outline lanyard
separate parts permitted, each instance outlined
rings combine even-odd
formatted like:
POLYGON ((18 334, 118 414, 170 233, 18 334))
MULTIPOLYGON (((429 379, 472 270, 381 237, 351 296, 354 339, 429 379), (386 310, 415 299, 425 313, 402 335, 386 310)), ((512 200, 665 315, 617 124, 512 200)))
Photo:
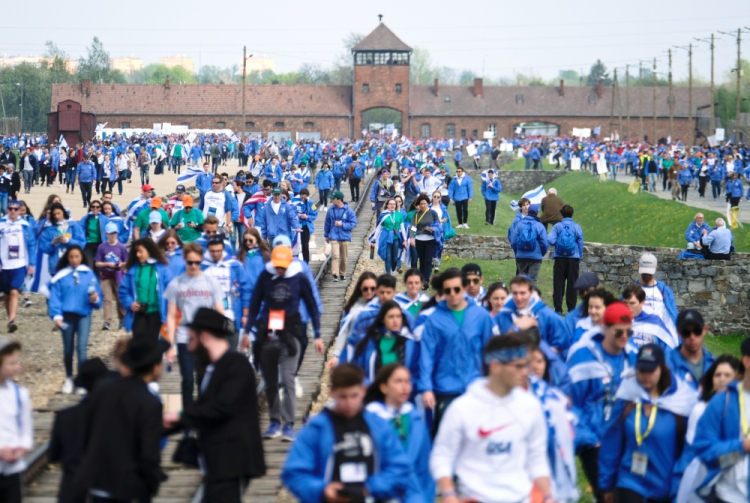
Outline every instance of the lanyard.
POLYGON ((418 215, 415 215, 415 226, 420 224, 421 219, 423 219, 427 212, 428 211, 425 211, 420 218, 417 218, 418 215))
POLYGON ((750 432, 750 427, 748 426, 748 422, 746 414, 744 394, 744 387, 740 384, 738 388, 740 415, 741 426, 744 437, 747 437, 750 432))
POLYGON ((657 414, 657 406, 653 405, 647 428, 645 432, 641 433, 641 423, 642 405, 639 401, 636 405, 635 428, 636 441, 638 446, 640 447, 643 441, 651 432, 654 426, 657 414))

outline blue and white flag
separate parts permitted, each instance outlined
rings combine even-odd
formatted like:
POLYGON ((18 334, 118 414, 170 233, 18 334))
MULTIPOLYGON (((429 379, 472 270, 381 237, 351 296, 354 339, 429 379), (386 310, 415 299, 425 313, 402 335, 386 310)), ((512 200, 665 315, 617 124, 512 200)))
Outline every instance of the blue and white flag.
POLYGON ((60 138, 59 142, 59 146, 62 148, 69 148, 69 147, 63 135, 61 135, 60 138))
POLYGON ((204 173, 204 169, 201 167, 193 166, 189 166, 185 171, 178 176, 177 183, 179 184, 183 184, 204 173))
MULTIPOLYGON (((540 186, 527 192, 523 194, 522 198, 525 198, 529 200, 531 204, 541 204, 542 199, 547 195, 543 185, 540 186)), ((520 208, 517 201, 515 200, 510 202, 511 209, 515 211, 519 210, 520 208)))
POLYGON ((595 135, 599 135, 601 130, 600 126, 598 126, 594 128, 593 132, 595 135))

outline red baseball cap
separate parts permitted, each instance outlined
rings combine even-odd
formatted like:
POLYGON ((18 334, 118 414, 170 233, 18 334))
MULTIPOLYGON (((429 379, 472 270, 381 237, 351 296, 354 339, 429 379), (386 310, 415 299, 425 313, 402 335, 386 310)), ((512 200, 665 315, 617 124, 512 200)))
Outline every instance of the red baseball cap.
POLYGON ((152 186, 151 186, 148 184, 144 184, 142 187, 142 191, 149 191, 153 190, 152 186))
POLYGON ((622 302, 618 302, 611 303, 606 309, 604 315, 604 323, 609 325, 620 324, 631 324, 633 320, 632 314, 629 308, 622 302))

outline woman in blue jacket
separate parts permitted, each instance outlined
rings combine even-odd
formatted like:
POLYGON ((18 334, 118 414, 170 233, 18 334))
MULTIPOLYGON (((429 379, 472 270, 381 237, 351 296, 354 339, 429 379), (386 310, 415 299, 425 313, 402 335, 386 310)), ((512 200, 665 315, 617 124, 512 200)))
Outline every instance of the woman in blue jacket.
POLYGON ((128 260, 125 267, 126 272, 118 289, 118 296, 122 304, 126 309, 124 323, 126 331, 136 337, 149 337, 158 338, 162 324, 166 322, 168 305, 164 292, 167 286, 173 277, 168 263, 154 241, 149 238, 142 238, 132 243, 128 260))
POLYGON ((487 171, 487 178, 482 180, 481 188, 481 192, 485 200, 485 225, 495 225, 496 206, 499 199, 499 195, 502 190, 502 185, 499 179, 495 177, 495 171, 491 169, 487 171))
POLYGON ((325 161, 322 165, 321 170, 316 175, 314 185, 319 192, 320 198, 318 206, 322 208, 322 211, 327 211, 329 193, 334 186, 335 180, 329 168, 329 164, 325 161))
POLYGON ((39 247, 41 252, 48 255, 48 267, 49 271, 53 271, 57 270, 57 263, 64 254, 69 246, 76 245, 83 248, 87 242, 83 231, 79 224, 73 220, 68 220, 68 214, 61 203, 53 203, 50 208, 50 225, 43 228, 39 242, 39 247))
POLYGON ((383 303, 375 321, 369 328, 365 337, 356 345, 351 362, 364 370, 366 383, 374 382, 379 370, 388 364, 397 363, 406 366, 411 372, 415 389, 419 374, 419 344, 411 331, 407 320, 399 304, 392 299, 383 303))
POLYGON ((255 228, 249 228, 245 233, 241 243, 240 249, 237 255, 237 259, 240 263, 244 264, 247 275, 247 279, 250 284, 250 290, 252 291, 260 275, 265 268, 265 263, 269 261, 271 251, 266 241, 261 238, 259 231, 255 228))
POLYGON ((341 191, 341 183, 346 171, 344 167, 342 162, 336 159, 333 164, 332 173, 334 180, 335 191, 341 191))
POLYGON ((77 353, 79 370, 81 365, 87 358, 87 347, 91 324, 92 309, 101 309, 103 296, 99 282, 80 246, 74 244, 69 246, 57 264, 56 272, 48 286, 50 293, 48 300, 48 314, 62 333, 64 361, 66 377, 61 393, 69 394, 73 392, 73 364, 74 340, 76 333, 78 337, 77 353))
POLYGON ((737 207, 743 195, 744 190, 742 182, 739 178, 739 174, 735 172, 731 174, 731 177, 726 182, 725 188, 726 194, 726 198, 727 202, 730 202, 731 207, 737 207))
POLYGON ((169 268, 173 278, 178 276, 185 272, 186 266, 183 256, 182 249, 183 243, 175 229, 171 228, 166 230, 158 242, 157 245, 164 255, 169 264, 169 268))
POLYGON ((676 495, 679 481, 672 476, 683 447, 687 417, 698 400, 698 392, 672 375, 666 364, 663 350, 657 344, 646 344, 640 348, 635 365, 635 375, 623 380, 616 394, 612 413, 603 435, 599 452, 599 486, 608 501, 613 492, 615 501, 624 502, 669 501, 676 495))
POLYGON ((431 448, 431 441, 427 424, 423 415, 409 400, 413 388, 411 375, 408 368, 398 363, 391 363, 380 369, 375 379, 369 387, 365 398, 366 410, 377 415, 391 425, 397 434, 411 465, 410 479, 405 501, 411 503, 435 501, 435 483, 429 472, 429 460, 431 448))
POLYGON ((125 223, 112 202, 102 202, 102 214, 107 217, 108 221, 117 225, 118 231, 118 241, 124 244, 126 243, 129 237, 129 230, 125 228, 125 223))

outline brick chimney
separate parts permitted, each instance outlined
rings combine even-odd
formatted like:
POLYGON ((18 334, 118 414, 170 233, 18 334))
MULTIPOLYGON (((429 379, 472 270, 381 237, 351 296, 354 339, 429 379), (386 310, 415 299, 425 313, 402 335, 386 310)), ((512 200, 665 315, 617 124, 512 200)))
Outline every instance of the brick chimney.
POLYGON ((437 96, 438 96, 438 91, 439 87, 438 84, 438 80, 436 77, 434 80, 434 95, 437 96))
POLYGON ((597 85, 597 96, 600 100, 602 98, 603 94, 603 80, 601 79, 599 79, 597 85))
POLYGON ((559 96, 564 96, 564 80, 562 79, 560 79, 559 96))
POLYGON ((90 89, 91 81, 90 79, 82 79, 81 84, 81 92, 83 96, 88 97, 89 97, 90 93, 90 89))
POLYGON ((168 74, 166 77, 164 86, 166 90, 169 90, 170 88, 170 82, 168 74))
POLYGON ((481 78, 475 78, 474 81, 473 89, 473 93, 475 97, 479 96, 483 96, 483 79, 481 78))

